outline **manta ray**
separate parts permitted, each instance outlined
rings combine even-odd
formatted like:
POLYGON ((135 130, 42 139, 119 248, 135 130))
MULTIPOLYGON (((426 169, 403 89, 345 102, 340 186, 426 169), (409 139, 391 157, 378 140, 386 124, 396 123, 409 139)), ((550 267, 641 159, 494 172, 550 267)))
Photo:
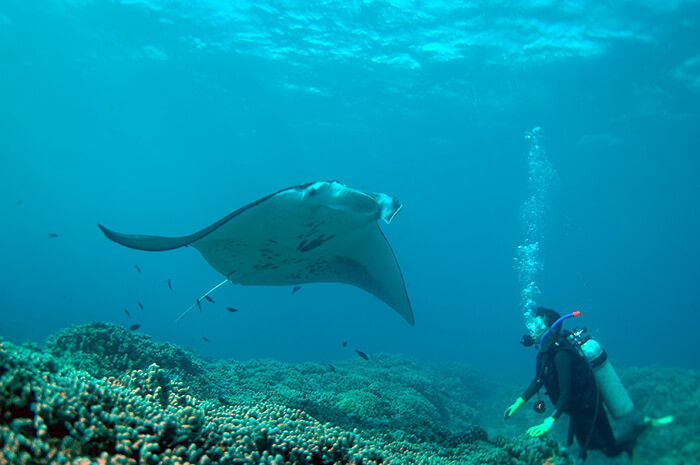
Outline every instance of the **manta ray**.
POLYGON ((98 224, 107 238, 124 246, 145 251, 165 251, 187 246, 195 247, 210 265, 227 279, 218 286, 228 281, 235 284, 275 286, 327 282, 345 283, 359 288, 377 297, 401 315, 410 325, 414 325, 414 316, 400 268, 394 253, 378 224, 379 220, 389 224, 402 207, 397 198, 385 194, 361 191, 349 187, 338 181, 320 181, 285 188, 246 205, 199 231, 184 237, 169 237, 118 233, 98 224))

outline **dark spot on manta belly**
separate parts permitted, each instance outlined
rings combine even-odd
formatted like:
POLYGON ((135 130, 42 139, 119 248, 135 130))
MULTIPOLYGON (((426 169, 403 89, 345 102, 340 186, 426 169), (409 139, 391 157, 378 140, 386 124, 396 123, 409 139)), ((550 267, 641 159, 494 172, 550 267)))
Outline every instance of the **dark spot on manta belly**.
POLYGON ((328 235, 330 236, 321 235, 310 241, 303 240, 298 246, 297 249, 301 252, 307 252, 316 248, 335 237, 335 234, 328 235))
POLYGON ((279 269, 277 268, 279 267, 272 263, 268 263, 264 264, 256 263, 257 264, 253 266, 253 268, 259 271, 265 269, 279 269))

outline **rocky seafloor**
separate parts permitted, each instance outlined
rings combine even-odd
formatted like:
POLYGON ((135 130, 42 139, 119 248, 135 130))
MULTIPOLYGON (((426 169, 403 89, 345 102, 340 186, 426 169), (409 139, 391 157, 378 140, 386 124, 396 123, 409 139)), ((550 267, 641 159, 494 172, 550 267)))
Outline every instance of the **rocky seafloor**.
MULTIPOLYGON (((543 420, 528 408, 505 424, 500 415, 524 383, 509 386, 481 375, 465 365, 452 363, 426 364, 398 355, 382 354, 329 364, 308 363, 286 364, 271 360, 236 361, 226 360, 209 361, 171 344, 154 342, 148 337, 110 324, 94 323, 66 329, 52 336, 43 347, 35 344, 16 346, 0 339, 0 465, 7 464, 336 464, 341 465, 404 464, 574 464, 565 447, 565 426, 544 438, 532 439, 523 434, 526 428, 543 420)), ((638 408, 646 414, 674 414, 677 420, 669 427, 648 433, 640 446, 642 464, 700 464, 700 373, 691 370, 657 368, 628 368, 620 372, 638 408)), ((593 452, 587 464, 614 463, 593 452)))

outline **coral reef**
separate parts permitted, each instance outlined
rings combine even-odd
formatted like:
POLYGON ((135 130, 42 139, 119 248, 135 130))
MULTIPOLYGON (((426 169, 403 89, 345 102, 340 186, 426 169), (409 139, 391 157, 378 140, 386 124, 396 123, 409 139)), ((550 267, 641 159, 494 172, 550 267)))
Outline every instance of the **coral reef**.
POLYGON ((128 370, 144 370, 156 360, 161 368, 167 369, 170 373, 183 379, 188 385, 196 387, 201 392, 207 390, 208 382, 202 382, 201 377, 205 363, 196 355, 170 343, 153 342, 148 335, 129 331, 122 327, 109 323, 98 323, 94 322, 65 329, 49 337, 45 351, 77 369, 86 371, 97 378, 118 376, 128 370))
POLYGON ((51 339, 45 351, 34 347, 16 347, 0 339, 0 464, 241 464, 465 464, 532 464, 554 457, 558 463, 570 463, 552 440, 501 437, 489 438, 485 431, 473 423, 476 411, 457 401, 434 377, 440 376, 438 368, 425 369, 416 362, 397 356, 378 356, 369 361, 342 362, 333 367, 315 364, 285 365, 275 361, 219 362, 208 364, 180 349, 159 345, 144 337, 104 325, 92 325, 70 329, 51 339), (125 358, 122 354, 126 347, 133 351, 125 358), (201 380, 190 386, 185 378, 201 380), (163 359, 160 350, 172 355, 163 359))
POLYGON ((120 377, 98 380, 83 372, 57 367, 50 357, 2 344, 0 348, 0 365, 2 369, 0 404, 2 415, 0 422, 0 463, 46 464, 59 463, 167 464, 320 463, 378 463, 382 457, 375 447, 355 434, 321 424, 301 412, 281 406, 263 403, 255 406, 217 405, 191 397, 183 383, 171 381, 165 371, 154 364, 146 370, 133 370, 120 377))
POLYGON ((301 410, 322 422, 328 422, 351 430, 356 428, 376 434, 400 431, 423 441, 441 442, 470 429, 478 420, 478 412, 471 405, 474 400, 498 389, 497 384, 464 365, 448 364, 425 365, 401 355, 376 354, 368 363, 357 358, 328 365, 309 363, 289 365, 273 360, 255 360, 244 362, 223 359, 209 364, 196 355, 171 344, 153 342, 145 335, 128 331, 118 326, 106 323, 91 323, 61 331, 48 340, 47 351, 75 368, 87 371, 97 378, 117 376, 130 369, 146 369, 153 361, 189 386, 191 393, 201 399, 221 399, 236 403, 272 402, 301 410))
POLYGON ((470 395, 436 368, 431 369, 420 366, 417 362, 398 355, 378 354, 369 363, 358 360, 338 362, 331 367, 309 363, 290 366, 271 360, 257 360, 248 362, 220 361, 212 364, 208 371, 221 387, 218 395, 241 401, 250 398, 269 400, 303 410, 323 422, 330 422, 350 429, 358 428, 379 433, 399 430, 426 441, 441 441, 454 432, 460 432, 473 426, 477 413, 469 405, 470 395))
MULTIPOLYGON (((331 364, 306 363, 291 365, 269 360, 206 362, 199 356, 171 344, 152 342, 149 337, 108 324, 93 323, 64 330, 50 338, 45 348, 34 345, 16 347, 0 339, 0 464, 245 464, 362 464, 572 464, 564 448, 566 427, 558 427, 544 439, 531 439, 523 434, 527 427, 542 420, 529 408, 507 423, 501 418, 504 399, 510 399, 523 386, 508 386, 507 382, 493 380, 459 363, 426 364, 398 355, 374 354, 367 361, 356 358, 331 364)), ((656 367, 618 370, 641 415, 676 415, 672 425, 645 433, 639 447, 642 465, 700 462, 700 374, 690 370, 656 367)), ((586 462, 592 465, 627 463, 626 457, 610 460, 593 451, 586 462)))

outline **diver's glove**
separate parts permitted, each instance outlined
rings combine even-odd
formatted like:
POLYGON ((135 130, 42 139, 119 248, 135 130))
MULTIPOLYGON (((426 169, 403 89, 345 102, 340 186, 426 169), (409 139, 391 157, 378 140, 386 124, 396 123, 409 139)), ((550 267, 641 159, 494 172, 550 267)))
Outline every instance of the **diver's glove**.
POLYGON ((532 437, 538 437, 550 431, 552 427, 555 422, 554 418, 550 416, 546 418, 542 424, 538 425, 532 427, 527 430, 527 434, 532 437))
POLYGON ((514 404, 507 408, 504 413, 504 419, 506 420, 512 416, 525 402, 523 398, 522 397, 518 397, 514 404))

